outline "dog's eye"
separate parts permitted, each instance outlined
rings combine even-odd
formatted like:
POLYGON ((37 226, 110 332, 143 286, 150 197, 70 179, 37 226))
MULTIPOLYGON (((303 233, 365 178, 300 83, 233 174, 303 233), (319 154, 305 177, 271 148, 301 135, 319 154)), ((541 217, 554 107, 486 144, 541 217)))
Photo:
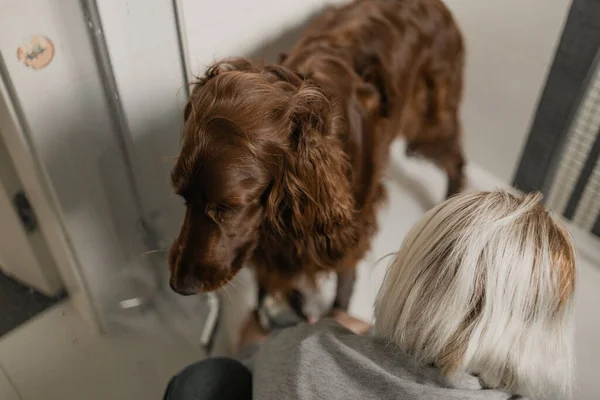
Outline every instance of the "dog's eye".
POLYGON ((233 211, 235 210, 231 207, 227 205, 223 204, 217 204, 214 209, 216 214, 217 215, 221 217, 225 216, 228 213, 233 211))
POLYGON ((219 222, 223 222, 225 214, 227 213, 227 209, 221 205, 211 204, 206 206, 206 211, 205 209, 206 214, 216 221, 219 222))

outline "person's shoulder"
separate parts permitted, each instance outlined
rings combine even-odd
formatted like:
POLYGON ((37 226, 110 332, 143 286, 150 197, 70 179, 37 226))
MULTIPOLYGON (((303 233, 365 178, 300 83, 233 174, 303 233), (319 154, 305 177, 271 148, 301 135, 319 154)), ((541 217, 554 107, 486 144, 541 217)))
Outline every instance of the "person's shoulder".
POLYGON ((324 318, 313 324, 303 324, 302 333, 308 337, 313 336, 344 337, 358 338, 363 337, 356 334, 333 319, 331 318, 324 318))
POLYGON ((340 324, 335 320, 331 318, 326 317, 313 324, 313 327, 318 331, 334 331, 342 333, 352 333, 352 332, 340 324))
POLYGON ((267 338, 266 343, 270 346, 275 346, 283 344, 288 347, 308 342, 320 341, 326 338, 332 339, 348 335, 356 336, 352 332, 342 326, 334 320, 329 318, 325 318, 313 324, 304 322, 291 327, 285 328, 274 332, 267 338))
POLYGON ((294 326, 275 331, 271 334, 270 338, 287 337, 285 338, 293 337, 302 338, 311 336, 325 332, 350 332, 335 321, 329 318, 324 318, 313 324, 305 322, 300 323, 294 326))

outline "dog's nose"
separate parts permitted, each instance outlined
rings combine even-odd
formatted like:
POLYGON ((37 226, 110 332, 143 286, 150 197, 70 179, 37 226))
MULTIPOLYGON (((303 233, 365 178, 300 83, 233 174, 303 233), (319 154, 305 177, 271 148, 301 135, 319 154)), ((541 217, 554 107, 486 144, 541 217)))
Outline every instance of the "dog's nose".
POLYGON ((173 278, 169 280, 169 284, 172 290, 176 293, 180 295, 187 296, 193 295, 198 293, 198 289, 184 287, 180 287, 176 285, 173 278))

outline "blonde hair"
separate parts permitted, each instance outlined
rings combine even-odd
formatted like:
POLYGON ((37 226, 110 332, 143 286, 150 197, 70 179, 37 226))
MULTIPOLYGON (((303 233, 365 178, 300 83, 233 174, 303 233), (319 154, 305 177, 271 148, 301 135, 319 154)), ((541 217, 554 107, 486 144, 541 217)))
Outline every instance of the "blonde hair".
POLYGON ((572 301, 575 282, 575 261, 573 245, 565 228, 549 214, 540 202, 541 194, 518 196, 502 191, 459 195, 444 202, 428 212, 410 231, 387 274, 375 304, 375 328, 377 335, 398 346, 422 364, 436 364, 446 376, 461 372, 477 375, 486 387, 502 389, 514 394, 536 398, 570 398, 573 366, 572 301))

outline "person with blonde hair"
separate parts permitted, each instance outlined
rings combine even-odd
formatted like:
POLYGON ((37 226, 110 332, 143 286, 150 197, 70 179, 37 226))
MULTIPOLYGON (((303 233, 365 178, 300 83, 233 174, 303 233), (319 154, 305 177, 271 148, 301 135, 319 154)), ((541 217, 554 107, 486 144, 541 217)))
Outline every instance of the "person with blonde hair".
POLYGON ((189 367, 172 380, 166 399, 224 398, 222 392, 207 394, 202 385, 212 375, 212 385, 230 389, 236 386, 231 372, 241 368, 247 396, 262 399, 511 399, 565 399, 571 396, 573 361, 573 333, 572 310, 576 275, 574 249, 567 231, 544 207, 538 194, 519 196, 501 191, 457 195, 428 211, 410 231, 389 268, 376 300, 373 335, 356 335, 365 331, 369 325, 337 311, 332 319, 326 318, 313 325, 301 324, 274 333, 267 337, 253 317, 242 334, 246 343, 251 343, 242 360, 209 359, 189 367), (214 378, 210 363, 233 363, 223 369, 226 373, 214 378))
POLYGON ((460 195, 445 202, 431 210, 412 228, 388 272, 378 295, 375 307, 375 327, 377 335, 406 353, 419 365, 435 365, 446 378, 463 373, 477 376, 484 387, 501 389, 510 393, 539 398, 565 398, 569 396, 573 369, 572 328, 572 306, 575 284, 575 267, 574 250, 567 231, 540 203, 541 194, 518 196, 499 191, 460 195))

